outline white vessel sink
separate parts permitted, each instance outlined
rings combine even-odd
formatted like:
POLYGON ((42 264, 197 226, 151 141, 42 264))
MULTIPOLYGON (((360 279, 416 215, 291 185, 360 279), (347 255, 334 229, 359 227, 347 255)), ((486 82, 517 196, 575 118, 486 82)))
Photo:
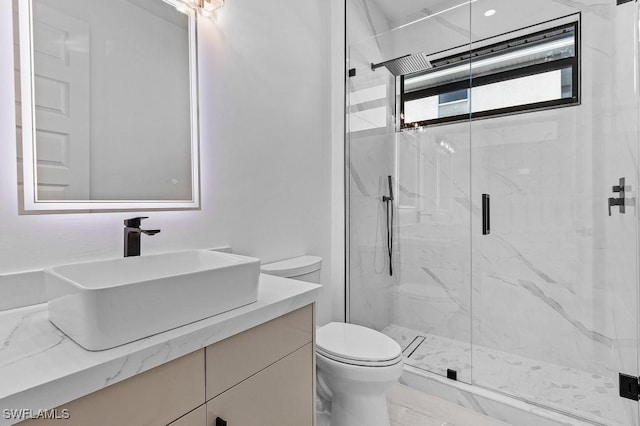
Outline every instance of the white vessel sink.
POLYGON ((254 258, 219 252, 200 250, 134 257, 59 266, 45 270, 45 282, 49 304, 49 316, 52 323, 84 348, 90 350, 104 350, 225 312, 257 301, 260 261, 254 258))

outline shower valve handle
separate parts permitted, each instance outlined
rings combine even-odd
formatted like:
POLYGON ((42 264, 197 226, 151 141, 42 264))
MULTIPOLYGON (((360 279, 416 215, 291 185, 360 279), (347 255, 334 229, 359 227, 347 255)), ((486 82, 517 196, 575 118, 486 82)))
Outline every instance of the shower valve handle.
POLYGON ((620 194, 617 198, 611 197, 608 200, 608 213, 610 217, 612 214, 612 206, 618 206, 620 214, 625 214, 626 194, 625 178, 623 177, 619 179, 619 185, 613 186, 612 188, 612 192, 620 194))
POLYGON ((624 203, 624 199, 610 197, 608 200, 608 215, 612 217, 612 207, 617 206, 621 207, 620 208, 620 213, 624 213, 624 207, 625 207, 624 203))

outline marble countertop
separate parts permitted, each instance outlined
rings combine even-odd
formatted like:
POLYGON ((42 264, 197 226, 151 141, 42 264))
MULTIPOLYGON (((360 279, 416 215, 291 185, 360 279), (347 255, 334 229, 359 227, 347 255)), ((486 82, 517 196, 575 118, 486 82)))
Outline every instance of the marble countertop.
POLYGON ((9 425, 18 421, 4 418, 2 409, 50 409, 98 390, 217 342, 316 301, 321 286, 303 282, 261 274, 257 302, 234 310, 105 351, 91 352, 82 348, 49 322, 46 303, 0 312, 0 425, 9 425))

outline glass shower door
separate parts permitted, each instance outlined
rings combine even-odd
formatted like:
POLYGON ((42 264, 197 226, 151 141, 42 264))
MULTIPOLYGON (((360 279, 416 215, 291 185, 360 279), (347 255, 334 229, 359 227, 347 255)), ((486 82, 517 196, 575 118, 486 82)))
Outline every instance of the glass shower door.
POLYGON ((471 123, 472 204, 476 207, 472 220, 473 384, 603 424, 638 425, 638 402, 619 397, 619 372, 637 376, 638 344, 637 212, 635 205, 638 183, 637 3, 631 2, 617 6, 615 0, 595 5, 590 1, 559 2, 552 0, 511 0, 507 1, 479 1, 472 4, 472 50, 491 41, 525 40, 539 47, 538 52, 524 55, 511 43, 502 60, 496 54, 487 69, 474 69, 472 78, 479 85, 471 91, 471 109, 478 119, 471 123), (481 116, 486 109, 505 108, 505 114, 490 118, 481 116), (486 106, 486 95, 491 92, 499 104, 486 106), (540 104, 541 108, 528 111, 522 105, 540 104), (486 84, 486 74, 493 72, 498 77, 486 84), (550 30, 548 39, 532 38, 550 30))
POLYGON ((347 83, 348 115, 349 269, 349 321, 379 330, 395 339, 402 347, 406 364, 444 376, 455 373, 458 380, 471 382, 470 184, 470 130, 466 90, 453 88, 445 93, 422 100, 416 96, 433 86, 468 81, 470 76, 469 60, 463 61, 455 72, 432 79, 436 64, 431 62, 441 57, 443 51, 467 52, 469 44, 470 3, 462 3, 452 7, 450 2, 426 2, 413 23, 396 26, 382 8, 396 7, 393 2, 349 1, 347 11, 349 78, 347 83), (429 119, 444 120, 461 114, 464 120, 446 126, 424 127, 410 125, 414 121, 429 119), (390 205, 382 199, 389 196, 388 179, 390 175, 394 199, 390 205), (405 92, 414 98, 404 103, 400 99, 405 92), (391 214, 394 222, 388 229, 391 214))

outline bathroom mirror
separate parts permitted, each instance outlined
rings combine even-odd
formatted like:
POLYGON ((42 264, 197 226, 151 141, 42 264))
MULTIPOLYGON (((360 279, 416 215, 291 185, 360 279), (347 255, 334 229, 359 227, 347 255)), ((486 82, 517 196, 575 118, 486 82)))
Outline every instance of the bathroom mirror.
POLYGON ((195 11, 176 0, 14 0, 14 26, 19 169, 24 211, 186 209, 199 207, 198 110, 195 11))

